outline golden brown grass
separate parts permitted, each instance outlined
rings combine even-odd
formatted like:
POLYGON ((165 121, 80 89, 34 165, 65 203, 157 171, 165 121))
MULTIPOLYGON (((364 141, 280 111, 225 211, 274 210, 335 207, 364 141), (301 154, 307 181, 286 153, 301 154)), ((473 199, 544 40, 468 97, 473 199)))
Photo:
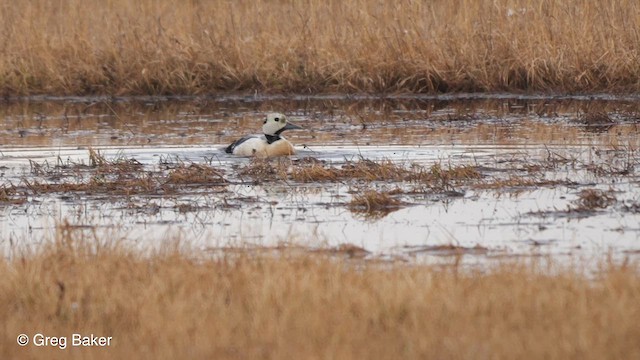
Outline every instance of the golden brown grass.
POLYGON ((318 162, 303 162, 299 163, 291 169, 290 175, 292 179, 303 182, 332 181, 356 180, 375 181, 383 181, 387 180, 402 181, 406 178, 412 175, 416 175, 422 171, 413 173, 402 165, 389 160, 374 161, 367 159, 361 158, 356 161, 348 161, 340 167, 333 167, 329 164, 318 162))
POLYGON ((481 0, 380 2, 376 0, 351 0, 342 2, 308 1, 244 1, 112 0, 72 0, 63 2, 35 1, 1 1, 0 6, 0 93, 7 95, 44 93, 53 94, 198 94, 224 91, 315 92, 405 92, 525 90, 550 91, 635 91, 639 89, 640 71, 637 65, 640 4, 630 0, 613 0, 605 4, 586 0, 550 1, 516 0, 481 0))
POLYGON ((220 185, 228 182, 224 179, 222 171, 211 166, 201 165, 193 163, 189 165, 181 165, 171 169, 167 175, 166 182, 170 184, 185 184, 196 185, 213 184, 220 185))
POLYGON ((306 359, 489 358, 493 359, 544 358, 618 359, 640 357, 640 278, 637 267, 608 265, 594 279, 568 269, 549 273, 546 268, 532 265, 506 265, 479 272, 450 268, 369 263, 361 260, 346 260, 311 252, 298 256, 283 251, 282 256, 236 254, 228 257, 208 258, 173 245, 144 256, 94 239, 85 241, 74 228, 62 227, 55 242, 27 255, 0 259, 0 338, 0 355, 3 359, 134 358, 163 359, 247 358, 306 359), (112 347, 99 349, 18 347, 15 340, 19 333, 64 336, 79 333, 113 337, 112 347))
POLYGON ((304 158, 292 161, 288 159, 266 159, 254 158, 250 163, 239 169, 238 174, 242 177, 247 176, 256 181, 260 182, 276 180, 291 180, 299 182, 337 182, 360 181, 370 182, 379 181, 408 182, 426 185, 438 190, 447 190, 460 183, 481 178, 481 174, 473 165, 464 165, 443 167, 439 162, 429 167, 418 164, 405 164, 386 159, 380 160, 371 160, 362 158, 352 161, 347 161, 343 164, 338 166, 312 158, 304 158))

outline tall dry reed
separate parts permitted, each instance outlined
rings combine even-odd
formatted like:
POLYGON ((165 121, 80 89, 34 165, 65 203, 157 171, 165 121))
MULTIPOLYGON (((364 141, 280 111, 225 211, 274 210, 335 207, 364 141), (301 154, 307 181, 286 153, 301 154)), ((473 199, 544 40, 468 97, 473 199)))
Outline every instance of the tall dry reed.
POLYGON ((86 238, 69 226, 61 228, 55 243, 23 256, 0 260, 0 359, 139 358, 159 359, 192 358, 338 359, 461 358, 485 359, 546 358, 613 359, 640 357, 640 278, 637 267, 605 266, 602 273, 592 278, 570 270, 551 272, 541 266, 505 265, 481 272, 460 269, 371 263, 319 255, 282 252, 278 255, 231 255, 215 258, 199 255, 172 245, 152 254, 136 254, 110 242, 86 238), (97 348, 17 346, 16 337, 20 334, 70 337, 72 333, 114 337, 110 348, 97 348))
POLYGON ((561 91, 638 91, 640 87, 639 45, 640 3, 629 0, 597 2, 587 0, 547 1, 521 0, 390 1, 366 0, 330 1, 317 0, 283 1, 74 0, 53 2, 44 0, 20 1, 1 0, 0 8, 0 94, 201 94, 233 91, 300 92, 561 91))

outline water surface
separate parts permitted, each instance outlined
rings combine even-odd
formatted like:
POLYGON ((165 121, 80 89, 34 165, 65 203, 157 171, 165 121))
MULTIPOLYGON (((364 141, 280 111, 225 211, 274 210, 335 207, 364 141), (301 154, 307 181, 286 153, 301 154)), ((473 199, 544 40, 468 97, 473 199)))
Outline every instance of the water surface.
MULTIPOLYGON (((389 99, 327 97, 191 99, 61 99, 2 103, 0 111, 4 121, 0 130, 2 186, 21 186, 35 182, 68 181, 70 167, 89 164, 89 148, 99 151, 106 159, 130 159, 140 164, 137 173, 161 172, 175 164, 202 164, 220 169, 231 183, 225 186, 193 186, 176 193, 122 195, 86 192, 34 193, 22 204, 3 203, 0 217, 4 249, 36 245, 55 237, 55 225, 66 221, 96 238, 123 239, 137 246, 156 246, 177 236, 206 252, 233 247, 298 245, 311 248, 334 248, 347 244, 362 248, 369 256, 413 261, 482 263, 497 258, 547 255, 568 261, 600 261, 608 256, 615 258, 636 257, 640 252, 638 169, 638 103, 635 99, 527 98, 500 96, 492 98, 411 98, 389 99), (335 167, 365 159, 377 161, 388 160, 404 166, 415 164, 428 168, 436 163, 447 169, 465 165, 476 167, 483 178, 447 191, 420 188, 417 184, 357 180, 326 182, 261 181, 239 177, 239 170, 252 160, 226 155, 221 149, 239 136, 259 131, 264 112, 284 111, 292 121, 305 129, 286 134, 300 152, 290 160, 313 158, 335 167), (393 191, 406 205, 380 214, 352 211, 348 204, 354 196, 366 190, 393 191), (582 190, 600 190, 616 199, 604 208, 577 212, 582 190), (56 170, 65 179, 53 179, 56 170)), ((91 173, 78 170, 74 181, 87 182, 91 173)))

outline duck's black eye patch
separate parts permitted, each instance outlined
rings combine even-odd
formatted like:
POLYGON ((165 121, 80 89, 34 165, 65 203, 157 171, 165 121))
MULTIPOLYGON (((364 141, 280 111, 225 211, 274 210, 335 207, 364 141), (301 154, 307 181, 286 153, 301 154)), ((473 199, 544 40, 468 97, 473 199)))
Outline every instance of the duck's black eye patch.
POLYGON ((278 118, 277 116, 274 120, 277 122, 281 121, 280 120, 279 116, 278 118))
POLYGON ((267 119, 266 118, 263 122, 263 124, 266 124, 267 123, 267 119))

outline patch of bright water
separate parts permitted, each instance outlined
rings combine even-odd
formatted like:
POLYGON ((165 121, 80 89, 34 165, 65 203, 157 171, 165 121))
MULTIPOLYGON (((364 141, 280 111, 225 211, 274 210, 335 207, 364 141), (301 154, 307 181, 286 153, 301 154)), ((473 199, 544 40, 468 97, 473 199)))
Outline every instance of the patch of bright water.
POLYGON ((463 254, 455 260, 474 263, 502 257, 549 255, 570 261, 637 256, 640 252, 640 222, 637 168, 639 164, 636 107, 634 102, 602 103, 597 111, 607 113, 607 124, 585 123, 578 113, 590 105, 580 101, 521 100, 507 99, 487 101, 396 101, 392 102, 324 100, 320 101, 284 100, 261 102, 219 102, 213 101, 121 103, 63 103, 9 104, 4 110, 4 125, 0 133, 4 145, 0 159, 3 186, 21 184, 34 178, 33 163, 50 165, 89 162, 87 145, 99 149, 107 159, 122 157, 134 159, 144 165, 140 172, 157 169, 162 162, 209 163, 231 174, 251 160, 227 155, 220 149, 235 138, 260 128, 259 115, 268 110, 291 109, 290 118, 307 129, 287 134, 300 151, 294 158, 313 157, 338 167, 352 159, 389 160, 401 164, 419 163, 427 167, 437 163, 447 166, 472 165, 481 170, 486 187, 462 187, 456 196, 415 188, 413 184, 348 181, 309 183, 237 181, 221 192, 201 187, 175 194, 112 196, 105 194, 76 193, 32 195, 25 204, 4 204, 0 213, 2 248, 37 245, 41 240, 54 238, 55 225, 65 221, 94 232, 98 238, 106 236, 122 237, 142 246, 152 246, 177 236, 204 250, 246 245, 275 246, 282 243, 318 247, 352 244, 368 250, 372 257, 388 257, 431 262, 450 262, 453 254, 463 254), (373 217, 350 211, 346 205, 363 188, 404 190, 397 196, 409 205, 387 214, 373 217), (615 194, 616 204, 591 211, 571 211, 583 189, 598 189, 615 194), (515 177, 538 180, 540 185, 488 185, 515 177), (539 180, 559 181, 547 184, 539 180))

